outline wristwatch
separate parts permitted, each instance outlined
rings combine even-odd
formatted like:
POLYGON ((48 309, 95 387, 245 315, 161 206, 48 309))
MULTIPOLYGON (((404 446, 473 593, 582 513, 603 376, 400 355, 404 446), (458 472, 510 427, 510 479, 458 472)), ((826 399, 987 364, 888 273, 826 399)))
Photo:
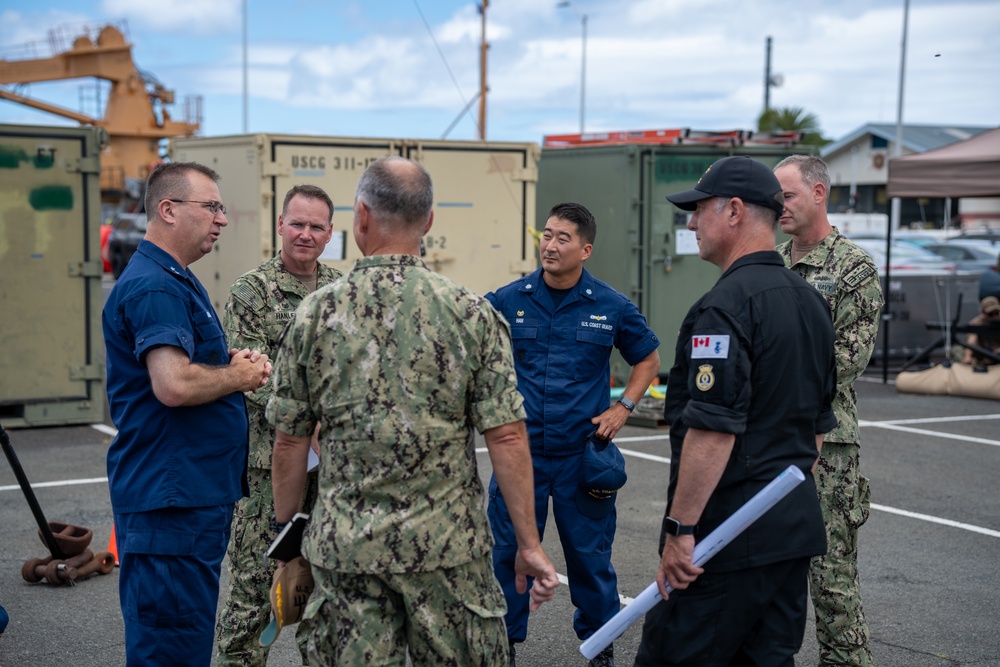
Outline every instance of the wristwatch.
POLYGON ((666 516, 663 521, 663 526, 664 530, 667 534, 675 536, 686 535, 694 535, 697 526, 691 525, 684 525, 672 517, 666 516))
POLYGON ((617 402, 622 405, 631 413, 635 410, 635 403, 630 399, 626 396, 622 395, 617 402))
POLYGON ((280 533, 284 529, 288 522, 282 523, 278 522, 274 513, 272 513, 269 518, 270 530, 275 533, 280 533))

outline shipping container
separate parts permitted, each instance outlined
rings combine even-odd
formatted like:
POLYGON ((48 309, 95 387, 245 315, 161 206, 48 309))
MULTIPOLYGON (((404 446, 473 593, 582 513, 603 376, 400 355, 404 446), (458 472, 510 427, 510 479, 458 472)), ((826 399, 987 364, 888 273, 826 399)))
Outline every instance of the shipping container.
POLYGON ((434 224, 423 240, 424 261, 434 270, 481 295, 535 269, 538 263, 529 231, 534 225, 538 146, 533 143, 477 142, 407 139, 383 139, 255 134, 205 138, 178 138, 171 141, 169 153, 173 161, 195 161, 210 166, 222 176, 219 186, 230 220, 211 254, 190 266, 205 286, 217 311, 222 312, 232 283, 239 276, 280 251, 277 224, 284 196, 296 184, 312 184, 323 188, 334 202, 334 236, 320 260, 346 273, 361 255, 352 237, 354 194, 359 177, 371 162, 386 155, 404 156, 423 164, 435 182, 434 224))
MULTIPOLYGON (((537 221, 543 228, 550 208, 559 202, 574 201, 584 205, 595 215, 598 227, 593 253, 586 263, 586 269, 630 298, 638 307, 660 339, 661 375, 665 376, 673 363, 677 332, 690 306, 714 285, 721 273, 717 267, 700 259, 694 233, 686 229, 689 214, 668 203, 666 195, 692 188, 708 167, 717 160, 730 155, 748 155, 772 167, 789 154, 814 152, 808 147, 731 145, 689 145, 681 143, 656 144, 657 136, 637 142, 543 148, 539 168, 537 221)), ((612 362, 613 383, 624 384, 630 369, 616 352, 612 362)), ((787 238, 779 233, 779 242, 787 238)))
POLYGON ((0 421, 6 427, 19 427, 95 423, 103 420, 105 403, 103 339, 101 325, 103 267, 100 252, 101 199, 100 194, 100 153, 107 140, 107 133, 100 129, 0 125, 0 299, 4 305, 4 321, 0 331, 0 421))

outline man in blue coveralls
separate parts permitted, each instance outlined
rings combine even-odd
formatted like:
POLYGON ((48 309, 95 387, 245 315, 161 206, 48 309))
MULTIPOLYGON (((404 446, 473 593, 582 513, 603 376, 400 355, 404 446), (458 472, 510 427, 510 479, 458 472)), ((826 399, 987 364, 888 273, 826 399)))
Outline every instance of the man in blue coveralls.
MULTIPOLYGON (((523 394, 534 470, 536 517, 540 536, 543 532, 551 496, 554 517, 566 560, 571 598, 576 608, 573 627, 581 640, 590 636, 620 609, 616 575, 610 561, 616 523, 613 488, 603 500, 590 501, 582 512, 577 503, 583 456, 590 435, 609 442, 618 432, 659 371, 658 339, 630 299, 594 277, 582 266, 591 253, 596 234, 596 220, 581 204, 565 203, 551 208, 540 242, 541 269, 486 296, 510 323, 519 391, 523 394), (609 408, 610 358, 612 348, 617 348, 632 369, 622 397, 609 408)), ((517 546, 510 517, 495 480, 491 478, 488 513, 495 540, 494 569, 507 597, 508 611, 506 619, 512 666, 514 662, 514 645, 526 639, 529 597, 515 591, 514 562, 517 546)), ((597 666, 614 665, 612 645, 590 662, 597 666)))
POLYGON ((147 234, 109 295, 102 318, 106 347, 108 397, 111 416, 119 431, 107 454, 109 485, 120 556, 119 596, 124 621, 127 665, 204 666, 211 662, 221 566, 229 539, 234 503, 247 493, 248 424, 243 393, 263 386, 272 370, 268 357, 255 350, 230 350, 205 289, 188 267, 211 250, 227 222, 214 171, 197 163, 171 163, 158 166, 148 179, 145 203, 148 219, 147 234))

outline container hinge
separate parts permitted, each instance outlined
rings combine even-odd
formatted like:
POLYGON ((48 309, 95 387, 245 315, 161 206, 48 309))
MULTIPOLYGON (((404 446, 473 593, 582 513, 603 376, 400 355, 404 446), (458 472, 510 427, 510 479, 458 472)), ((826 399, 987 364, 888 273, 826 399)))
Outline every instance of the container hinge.
POLYGON ((70 262, 68 265, 68 275, 72 277, 94 278, 95 277, 99 278, 103 276, 103 261, 94 261, 84 262, 80 262, 70 262))
POLYGON ((537 183, 538 179, 538 171, 537 167, 525 167, 517 169, 512 172, 511 179, 518 182, 524 182, 537 183))
POLYGON ((66 161, 65 168, 68 173, 97 174, 101 173, 100 160, 97 155, 92 157, 84 157, 69 159, 66 161))
POLYGON ((69 367, 69 379, 74 381, 85 380, 102 380, 102 366, 92 364, 83 366, 73 366, 69 367))
POLYGON ((292 175, 291 170, 287 165, 279 162, 264 162, 261 167, 262 171, 262 177, 273 177, 290 176, 292 175))

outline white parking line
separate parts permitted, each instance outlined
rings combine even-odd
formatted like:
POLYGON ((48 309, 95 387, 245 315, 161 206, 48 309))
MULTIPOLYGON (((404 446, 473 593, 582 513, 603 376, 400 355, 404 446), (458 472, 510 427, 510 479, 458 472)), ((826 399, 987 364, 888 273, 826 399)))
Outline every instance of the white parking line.
POLYGON ((870 508, 890 513, 938 524, 962 529, 993 537, 1000 537, 1000 531, 993 530, 976 526, 970 524, 957 522, 928 515, 916 513, 876 504, 872 503, 870 508))
POLYGON ((878 422, 865 422, 871 424, 906 424, 929 423, 940 423, 966 421, 972 421, 1000 419, 1000 414, 989 414, 987 415, 968 415, 941 417, 933 417, 912 419, 894 420, 886 420, 878 422))
MULTIPOLYGON (((94 478, 35 483, 30 485, 32 489, 54 487, 71 486, 98 483, 108 483, 108 477, 94 478)), ((7 486, 0 486, 0 491, 4 491, 17 490, 21 488, 19 485, 9 485, 7 486)))
MULTIPOLYGON (((983 444, 994 446, 1000 446, 1000 441, 995 440, 935 431, 924 429, 920 429, 904 426, 891 422, 872 422, 863 420, 858 422, 860 427, 870 427, 928 436, 938 438, 983 444)), ((930 423, 934 420, 927 420, 919 423, 930 423)))

